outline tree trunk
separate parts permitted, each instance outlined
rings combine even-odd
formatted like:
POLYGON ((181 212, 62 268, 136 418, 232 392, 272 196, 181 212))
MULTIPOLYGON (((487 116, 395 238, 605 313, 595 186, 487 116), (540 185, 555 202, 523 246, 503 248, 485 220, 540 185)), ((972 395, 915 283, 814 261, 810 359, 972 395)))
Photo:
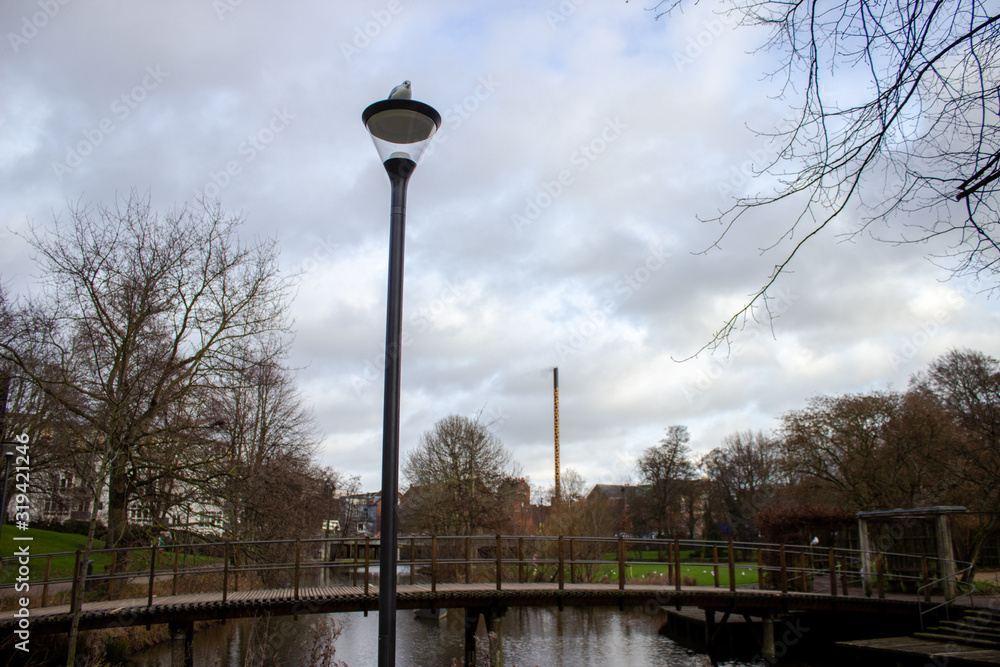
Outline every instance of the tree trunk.
POLYGON ((128 478, 126 472, 125 457, 118 455, 110 467, 109 479, 108 510, 108 527, 107 548, 115 548, 125 546, 124 541, 126 536, 128 524, 128 478))

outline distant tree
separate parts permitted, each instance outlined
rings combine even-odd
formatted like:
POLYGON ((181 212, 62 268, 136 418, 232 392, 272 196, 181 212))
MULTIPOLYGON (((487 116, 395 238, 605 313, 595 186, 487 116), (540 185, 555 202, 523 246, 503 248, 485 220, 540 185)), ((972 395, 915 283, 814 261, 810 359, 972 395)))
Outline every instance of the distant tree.
POLYGON ((402 468, 403 475, 413 486, 413 500, 399 518, 409 532, 462 535, 501 532, 511 529, 513 518, 510 495, 519 487, 513 483, 521 477, 519 467, 502 443, 479 419, 479 415, 472 417, 452 415, 439 421, 421 436, 419 446, 406 456, 402 468))
POLYGON ((960 479, 964 485, 963 504, 983 512, 985 518, 972 542, 969 559, 975 561, 986 539, 999 531, 1000 518, 1000 360, 980 352, 968 350, 953 350, 932 363, 928 370, 914 377, 913 386, 935 397, 959 431, 958 438, 944 446, 954 448, 956 462, 945 470, 942 465, 934 472, 939 475, 945 472, 960 479))
POLYGON ((879 391, 861 395, 822 396, 811 399, 807 408, 788 413, 782 417, 781 445, 793 481, 809 489, 816 499, 856 511, 914 507, 938 502, 947 497, 952 486, 949 475, 955 450, 956 433, 949 420, 936 403, 920 392, 879 391))
POLYGON ((758 535, 757 514, 765 508, 785 479, 781 445, 774 439, 761 432, 742 431, 725 436, 722 447, 715 448, 701 459, 700 466, 706 475, 712 499, 718 501, 722 511, 713 513, 716 519, 726 518, 737 539, 752 540, 758 535))
MULTIPOLYGON (((758 310, 767 310, 770 292, 805 245, 819 239, 835 220, 860 208, 866 213, 852 235, 862 234, 876 220, 897 227, 885 235, 888 241, 914 244, 937 238, 949 241, 944 259, 955 274, 970 274, 982 279, 984 289, 997 290, 1000 271, 1000 240, 997 236, 1000 204, 1000 125, 997 121, 996 91, 1000 82, 1000 12, 995 4, 975 0, 907 1, 888 4, 874 0, 838 0, 826 3, 792 3, 779 0, 727 0, 724 5, 739 26, 763 26, 771 32, 761 47, 778 56, 780 65, 772 75, 784 83, 783 93, 792 101, 788 123, 777 130, 759 129, 778 143, 773 156, 752 165, 765 183, 774 184, 774 191, 736 196, 734 204, 718 216, 724 238, 746 213, 757 208, 788 204, 799 211, 773 239, 761 239, 760 247, 780 253, 772 272, 745 306, 728 320, 706 347, 724 344, 732 332, 758 310)), ((663 0, 655 5, 658 17, 681 5, 684 0, 663 0)))
POLYGON ((649 529, 662 536, 679 531, 684 524, 680 511, 680 501, 690 482, 695 477, 696 469, 691 459, 688 444, 690 437, 686 426, 676 425, 668 427, 666 436, 658 444, 644 451, 637 461, 638 476, 650 488, 644 493, 637 495, 631 521, 641 529, 649 529))
MULTIPOLYGON (((570 504, 579 500, 585 496, 586 490, 586 481, 580 473, 572 468, 568 468, 562 472, 560 479, 560 490, 563 502, 570 504)), ((545 504, 552 505, 555 494, 555 489, 553 485, 541 492, 541 501, 545 504)))

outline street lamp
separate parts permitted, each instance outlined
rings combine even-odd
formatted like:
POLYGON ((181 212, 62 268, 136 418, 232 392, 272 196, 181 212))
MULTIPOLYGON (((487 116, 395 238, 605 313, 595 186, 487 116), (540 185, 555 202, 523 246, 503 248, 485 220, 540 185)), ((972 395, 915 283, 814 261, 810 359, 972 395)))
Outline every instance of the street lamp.
POLYGON ((382 506, 380 533, 378 667, 392 667, 395 663, 397 546, 397 520, 402 312, 406 190, 409 178, 420 156, 441 124, 441 115, 430 106, 414 100, 388 99, 367 106, 361 117, 370 134, 388 175, 391 187, 388 298, 386 328, 382 479, 382 506))

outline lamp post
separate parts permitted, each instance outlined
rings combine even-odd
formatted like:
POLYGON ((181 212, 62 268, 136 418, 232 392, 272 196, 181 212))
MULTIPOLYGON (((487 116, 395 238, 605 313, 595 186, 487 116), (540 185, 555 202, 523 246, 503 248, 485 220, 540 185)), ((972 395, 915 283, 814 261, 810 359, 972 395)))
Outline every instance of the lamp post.
POLYGON ((373 140, 390 180, 390 235, 385 357, 382 471, 382 507, 380 529, 378 667, 392 667, 395 663, 396 615, 397 526, 402 310, 406 192, 408 181, 420 156, 441 124, 441 115, 430 106, 413 100, 387 99, 368 106, 362 114, 362 119, 373 140))

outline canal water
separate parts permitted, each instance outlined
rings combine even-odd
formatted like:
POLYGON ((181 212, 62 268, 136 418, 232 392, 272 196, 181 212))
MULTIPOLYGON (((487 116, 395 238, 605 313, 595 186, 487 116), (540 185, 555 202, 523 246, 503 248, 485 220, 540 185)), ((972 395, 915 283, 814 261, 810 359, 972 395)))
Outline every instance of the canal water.
MULTIPOLYGON (((619 665, 634 667, 706 667, 712 664, 705 656, 689 651, 658 632, 657 620, 640 611, 626 612, 603 608, 510 608, 502 621, 504 666, 531 667, 605 667, 619 665)), ((195 664, 234 667, 245 665, 248 648, 260 655, 260 646, 275 652, 258 664, 308 665, 316 634, 328 637, 334 624, 340 629, 334 643, 335 659, 351 667, 368 667, 377 663, 377 614, 345 613, 300 617, 297 621, 287 617, 229 622, 197 634, 194 640, 195 664)), ((397 618, 397 667, 449 667, 455 660, 460 666, 464 650, 464 612, 458 608, 440 619, 417 618, 412 611, 399 611, 397 618)), ((139 667, 170 667, 169 647, 161 646, 135 656, 134 664, 139 667)), ((730 662, 731 667, 751 664, 766 665, 761 661, 753 663, 730 662)), ((479 639, 485 640, 481 621, 479 639)))

